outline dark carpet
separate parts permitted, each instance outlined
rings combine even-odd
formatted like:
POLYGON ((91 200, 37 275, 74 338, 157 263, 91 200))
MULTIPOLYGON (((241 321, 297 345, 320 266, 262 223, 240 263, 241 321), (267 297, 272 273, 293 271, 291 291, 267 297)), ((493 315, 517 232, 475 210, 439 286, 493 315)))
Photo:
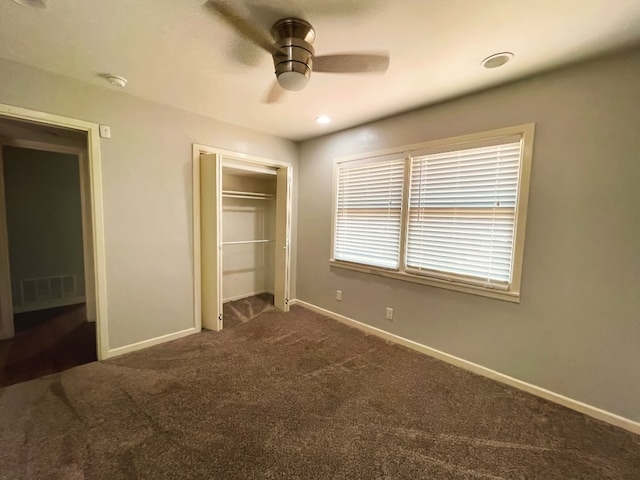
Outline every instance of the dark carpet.
MULTIPOLYGON (((107 361, 88 364, 48 377, 0 389, 0 478, 7 479, 434 479, 638 479, 640 470, 640 437, 530 395, 365 334, 295 305, 287 315, 271 309, 221 332, 205 332, 107 361)), ((251 304, 254 313, 265 306, 251 304)))
POLYGON ((86 321, 86 309, 84 304, 73 305, 18 314, 14 318, 16 333, 14 338, 0 341, 0 386, 6 386, 62 371, 80 365, 96 361, 96 330, 95 323, 86 321))
POLYGON ((251 320, 259 315, 268 311, 276 310, 274 304, 273 295, 265 293, 246 298, 228 302, 223 304, 223 328, 232 328, 251 320))

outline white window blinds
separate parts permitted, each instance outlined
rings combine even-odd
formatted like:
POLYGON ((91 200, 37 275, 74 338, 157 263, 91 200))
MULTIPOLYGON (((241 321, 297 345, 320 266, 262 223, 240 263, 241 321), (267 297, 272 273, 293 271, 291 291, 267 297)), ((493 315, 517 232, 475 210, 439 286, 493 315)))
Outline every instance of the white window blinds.
POLYGON ((337 168, 337 186, 334 247, 334 259, 339 260, 392 269, 398 269, 399 260, 404 168, 404 159, 387 159, 353 163, 339 164, 337 168))
POLYGON ((509 138, 509 143, 420 156, 411 159, 411 181, 409 187, 409 209, 406 260, 407 270, 456 281, 475 283, 494 288, 507 289, 511 280, 514 231, 521 151, 521 142, 509 138))

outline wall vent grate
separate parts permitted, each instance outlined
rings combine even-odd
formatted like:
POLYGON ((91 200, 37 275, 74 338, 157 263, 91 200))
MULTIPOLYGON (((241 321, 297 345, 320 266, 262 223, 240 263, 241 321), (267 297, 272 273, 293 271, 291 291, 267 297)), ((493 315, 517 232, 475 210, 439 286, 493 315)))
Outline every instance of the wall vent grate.
POLYGON ((77 297, 76 276, 72 274, 55 276, 26 279, 21 280, 21 302, 22 306, 69 298, 77 297))

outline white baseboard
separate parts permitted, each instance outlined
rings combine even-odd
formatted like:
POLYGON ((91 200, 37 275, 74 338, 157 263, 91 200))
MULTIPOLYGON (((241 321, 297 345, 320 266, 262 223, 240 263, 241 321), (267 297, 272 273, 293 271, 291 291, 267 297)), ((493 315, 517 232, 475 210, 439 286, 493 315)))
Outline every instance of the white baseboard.
POLYGON ((20 306, 13 306, 13 313, 22 313, 46 309, 85 303, 86 299, 83 295, 82 297, 78 297, 39 302, 20 306))
POLYGON ((640 435, 640 423, 618 415, 584 403, 493 370, 418 343, 325 309, 298 299, 290 300, 291 306, 296 304, 339 321, 343 323, 384 339, 407 347, 437 359, 477 374, 497 381, 561 405, 584 414, 640 435))
POLYGON ((223 298, 222 302, 224 303, 228 302, 242 299, 261 294, 268 293, 273 294, 273 292, 270 292, 266 290, 262 290, 260 291, 245 293, 225 298, 223 298))
POLYGON ((193 334, 198 333, 199 330, 194 327, 188 329, 138 342, 128 345, 108 350, 106 358, 111 358, 128 353, 150 347, 156 345, 174 340, 193 334))

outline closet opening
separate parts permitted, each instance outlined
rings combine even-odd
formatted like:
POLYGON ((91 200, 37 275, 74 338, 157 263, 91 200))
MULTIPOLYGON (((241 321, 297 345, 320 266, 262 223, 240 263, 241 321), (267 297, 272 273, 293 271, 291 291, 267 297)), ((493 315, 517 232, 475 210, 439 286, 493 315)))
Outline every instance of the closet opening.
POLYGON ((223 311, 222 324, 223 328, 238 325, 269 309, 274 309, 275 261, 275 237, 277 173, 276 168, 245 165, 222 159, 222 293, 223 311))
POLYGON ((217 330, 246 322, 263 311, 276 308, 283 311, 289 311, 289 283, 291 203, 291 166, 287 163, 194 145, 194 251, 196 327, 217 330))

